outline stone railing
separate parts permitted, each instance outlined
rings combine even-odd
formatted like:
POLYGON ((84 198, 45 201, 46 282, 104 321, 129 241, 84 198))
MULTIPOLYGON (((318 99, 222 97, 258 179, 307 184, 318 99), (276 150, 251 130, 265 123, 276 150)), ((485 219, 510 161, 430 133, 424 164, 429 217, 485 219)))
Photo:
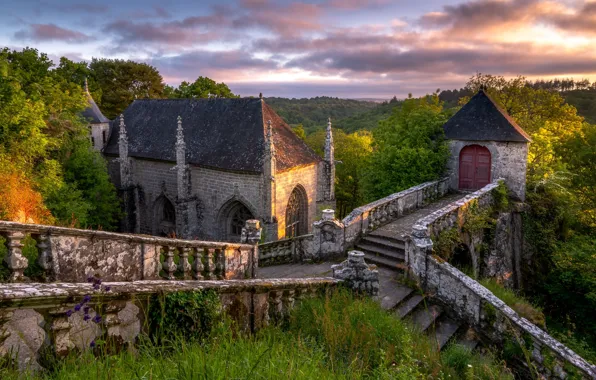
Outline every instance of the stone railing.
POLYGON ((308 279, 260 279, 217 281, 172 281, 160 280, 125 282, 103 282, 101 290, 95 290, 92 283, 28 283, 0 284, 0 355, 13 355, 21 368, 39 369, 37 360, 40 350, 49 345, 60 358, 72 351, 88 349, 94 341, 115 342, 120 346, 134 344, 140 333, 149 333, 147 310, 150 302, 159 302, 163 295, 171 292, 211 290, 218 294, 224 310, 247 332, 255 331, 270 323, 282 319, 301 299, 314 296, 328 288, 337 286, 342 281, 331 278, 312 278, 308 279), (82 303, 86 309, 84 314, 82 306, 75 306, 82 303))
POLYGON ((227 279, 250 278, 255 276, 258 262, 258 250, 257 245, 184 240, 76 229, 0 221, 0 235, 6 239, 6 254, 4 259, 8 272, 8 281, 13 282, 27 281, 27 274, 45 282, 85 282, 89 276, 99 276, 105 281, 128 281, 165 279, 227 279), (24 256, 23 247, 26 240, 33 242, 37 257, 32 263, 24 256))
POLYGON ((579 374, 578 378, 596 378, 596 368, 542 330, 518 314, 487 289, 477 282, 437 256, 433 254, 433 242, 431 238, 436 237, 442 231, 463 223, 466 209, 475 202, 480 209, 490 207, 492 203, 492 191, 499 183, 492 183, 452 204, 417 221, 406 243, 406 257, 409 274, 420 283, 423 290, 445 305, 484 337, 493 342, 504 344, 506 339, 523 347, 529 347, 529 359, 534 371, 547 378, 564 378, 571 374, 579 374))
POLYGON ((309 253, 314 237, 313 233, 292 238, 280 240, 259 245, 259 265, 262 266, 308 261, 311 255, 309 253))
POLYGON ((352 246, 359 237, 375 229, 419 208, 423 207, 431 201, 444 196, 449 191, 449 177, 437 181, 433 181, 424 183, 386 197, 355 209, 347 216, 342 221, 345 230, 344 237, 346 247, 352 246))

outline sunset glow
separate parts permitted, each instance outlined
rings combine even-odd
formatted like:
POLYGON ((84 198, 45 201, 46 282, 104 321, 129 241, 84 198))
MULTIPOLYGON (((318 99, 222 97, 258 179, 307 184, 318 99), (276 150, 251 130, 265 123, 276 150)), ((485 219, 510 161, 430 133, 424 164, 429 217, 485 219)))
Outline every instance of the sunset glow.
POLYGON ((438 0, 418 2, 381 0, 367 1, 322 0, 305 3, 271 0, 205 1, 175 1, 168 3, 135 0, 127 2, 108 0, 101 3, 89 3, 82 0, 25 0, 8 3, 0 17, 0 44, 13 48, 34 47, 49 54, 56 63, 62 55, 74 60, 89 60, 94 57, 121 58, 147 62, 157 67, 168 83, 176 85, 183 80, 191 81, 202 75, 227 83, 233 91, 245 96, 263 93, 267 96, 298 97, 324 95, 355 98, 419 95, 441 89, 461 87, 469 77, 478 72, 509 76, 523 75, 531 79, 538 78, 565 77, 596 79, 596 1, 568 0, 472 0, 466 1, 438 0))

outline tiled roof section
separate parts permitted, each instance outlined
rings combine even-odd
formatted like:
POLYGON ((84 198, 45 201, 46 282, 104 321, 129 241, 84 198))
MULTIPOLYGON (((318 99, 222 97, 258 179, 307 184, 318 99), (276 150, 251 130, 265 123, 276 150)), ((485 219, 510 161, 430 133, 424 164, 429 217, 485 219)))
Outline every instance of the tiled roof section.
POLYGON ((106 123, 110 122, 110 120, 104 116, 95 102, 89 93, 87 92, 87 96, 89 105, 82 113, 82 117, 91 124, 106 123))
POLYGON ((272 120, 273 132, 273 138, 276 154, 276 167, 279 172, 294 167, 310 164, 322 160, 304 141, 297 136, 285 122, 270 106, 263 102, 263 120, 265 127, 265 135, 267 130, 266 128, 268 120, 272 120))
POLYGON ((521 127, 502 109, 481 89, 477 94, 452 117, 443 126, 447 139, 460 140, 491 141, 528 142, 532 140, 521 127))
MULTIPOLYGON (((272 119, 274 129, 274 143, 278 154, 277 169, 283 170, 310 162, 316 162, 316 156, 291 130, 281 119, 259 99, 243 98, 234 99, 213 98, 209 99, 153 99, 135 100, 124 112, 124 121, 126 126, 129 144, 129 154, 133 157, 175 162, 176 118, 181 115, 187 149, 187 157, 190 164, 236 171, 261 172, 264 154, 266 126, 264 120, 272 119)), ((119 130, 118 119, 112 122, 110 137, 104 152, 109 155, 117 155, 119 130)))

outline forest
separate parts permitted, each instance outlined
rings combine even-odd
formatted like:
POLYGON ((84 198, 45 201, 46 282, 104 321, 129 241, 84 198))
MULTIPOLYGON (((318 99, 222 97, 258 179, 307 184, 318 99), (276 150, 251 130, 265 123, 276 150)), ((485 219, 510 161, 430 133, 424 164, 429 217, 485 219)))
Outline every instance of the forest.
MULTIPOLYGON (((339 217, 356 207, 423 182, 439 178, 444 172, 449 152, 441 126, 483 85, 491 96, 532 138, 528 160, 526 212, 524 218, 524 234, 531 261, 522 293, 545 311, 549 332, 592 362, 596 362, 596 240, 596 128, 595 124, 596 86, 588 82, 550 81, 529 81, 522 77, 510 78, 477 73, 461 90, 437 92, 418 98, 394 99, 380 104, 335 98, 293 99, 267 98, 268 102, 317 153, 322 153, 325 136, 323 129, 328 116, 333 118, 337 165, 336 191, 339 217)), ((147 64, 121 60, 94 59, 90 62, 76 62, 63 58, 56 64, 35 49, 16 51, 5 48, 0 51, 0 194, 0 219, 109 230, 116 230, 121 214, 116 190, 108 178, 105 159, 90 148, 85 121, 79 115, 88 102, 82 85, 87 77, 92 96, 107 117, 114 118, 136 98, 237 97, 226 85, 205 77, 173 87, 165 84, 157 69, 147 64)))

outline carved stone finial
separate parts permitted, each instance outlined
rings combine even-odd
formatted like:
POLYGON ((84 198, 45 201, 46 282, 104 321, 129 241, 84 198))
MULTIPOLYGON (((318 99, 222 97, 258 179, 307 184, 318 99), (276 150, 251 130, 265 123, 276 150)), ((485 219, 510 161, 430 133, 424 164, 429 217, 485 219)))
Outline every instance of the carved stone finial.
POLYGON ((84 84, 85 86, 85 90, 88 94, 89 93, 88 82, 87 76, 86 78, 85 76, 85 80, 84 84))
POLYGON ((259 97, 262 101, 263 97, 263 94, 261 93, 263 92, 259 93, 259 97))
POLYGON ((126 139, 126 135, 127 135, 126 131, 126 127, 124 121, 124 117, 122 113, 119 118, 120 119, 119 126, 119 135, 120 139, 126 139))
POLYGON ((177 119, 177 144, 185 143, 184 142, 184 137, 183 133, 182 120, 181 116, 178 116, 177 119))

